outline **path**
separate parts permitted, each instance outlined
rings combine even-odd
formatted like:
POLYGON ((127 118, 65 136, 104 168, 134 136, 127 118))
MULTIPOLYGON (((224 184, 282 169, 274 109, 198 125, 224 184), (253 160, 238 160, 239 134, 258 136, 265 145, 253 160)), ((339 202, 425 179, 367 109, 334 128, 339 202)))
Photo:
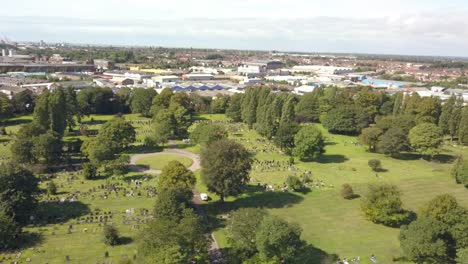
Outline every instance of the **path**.
MULTIPOLYGON (((137 165, 136 162, 140 159, 147 157, 162 155, 167 154, 174 154, 186 157, 192 159, 192 165, 188 168, 192 171, 196 171, 201 169, 200 161, 200 157, 193 153, 183 150, 177 148, 175 144, 171 144, 171 148, 165 150, 161 152, 151 153, 138 154, 131 156, 130 163, 130 168, 133 170, 145 173, 152 174, 159 174, 162 172, 160 170, 156 170, 148 169, 145 167, 137 165)), ((221 250, 214 235, 214 231, 210 235, 210 239, 211 243, 209 247, 209 251, 211 263, 224 263, 221 250)), ((194 187, 192 201, 198 214, 206 221, 208 220, 207 215, 202 206, 203 202, 200 198, 200 193, 194 187)))

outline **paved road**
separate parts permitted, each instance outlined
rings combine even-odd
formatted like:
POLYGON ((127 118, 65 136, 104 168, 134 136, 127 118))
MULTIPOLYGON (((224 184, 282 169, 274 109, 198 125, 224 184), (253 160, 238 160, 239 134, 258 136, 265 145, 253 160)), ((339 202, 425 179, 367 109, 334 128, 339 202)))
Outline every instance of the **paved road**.
MULTIPOLYGON (((130 166, 132 170, 134 170, 150 174, 159 174, 162 172, 159 170, 152 170, 135 164, 141 158, 168 154, 174 154, 186 157, 191 158, 193 163, 189 168, 192 172, 201 169, 200 161, 200 157, 193 153, 179 149, 177 149, 173 144, 172 148, 166 149, 162 152, 152 153, 138 154, 131 156, 130 162, 130 166)), ((214 233, 211 233, 210 236, 209 254, 210 254, 211 263, 224 263, 221 250, 214 236, 214 233)), ((198 214, 206 221, 207 217, 206 213, 203 209, 202 205, 204 202, 200 198, 200 193, 194 187, 193 192, 193 197, 192 201, 198 214)))

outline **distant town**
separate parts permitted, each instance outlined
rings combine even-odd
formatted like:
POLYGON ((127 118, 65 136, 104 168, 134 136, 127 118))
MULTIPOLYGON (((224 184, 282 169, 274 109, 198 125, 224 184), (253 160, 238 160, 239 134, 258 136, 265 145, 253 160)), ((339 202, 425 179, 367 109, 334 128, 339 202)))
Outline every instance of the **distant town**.
POLYGON ((226 94, 244 93, 246 87, 267 85, 279 91, 290 92, 300 95, 312 91, 317 87, 325 87, 334 86, 344 88, 367 86, 384 91, 390 95, 400 91, 408 94, 417 93, 422 97, 438 97, 442 100, 446 100, 452 95, 462 96, 468 102, 468 77, 464 75, 468 65, 468 60, 450 58, 372 55, 358 55, 253 51, 196 49, 186 48, 89 46, 59 43, 33 42, 16 43, 4 39, 0 44, 2 54, 0 58, 0 92, 7 95, 10 99, 17 93, 26 90, 39 94, 46 89, 53 90, 58 87, 73 87, 77 91, 91 87, 107 87, 116 92, 123 87, 154 89, 159 92, 168 87, 175 92, 195 93, 205 96, 214 96, 219 93, 226 94))

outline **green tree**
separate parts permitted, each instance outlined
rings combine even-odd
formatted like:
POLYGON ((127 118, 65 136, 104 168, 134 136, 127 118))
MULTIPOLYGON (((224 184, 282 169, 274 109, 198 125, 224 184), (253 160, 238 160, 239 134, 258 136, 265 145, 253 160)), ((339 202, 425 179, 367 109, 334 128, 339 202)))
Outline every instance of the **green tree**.
POLYGON ((153 117, 157 115, 160 110, 164 109, 168 109, 170 104, 171 98, 174 94, 171 89, 167 88, 166 88, 162 90, 160 94, 156 95, 153 99, 152 105, 150 110, 151 114, 153 117))
POLYGON ((224 113, 225 113, 228 106, 229 98, 229 96, 224 95, 220 93, 218 93, 211 102, 211 113, 217 114, 224 113))
POLYGON ((36 160, 44 160, 46 165, 54 164, 60 161, 62 150, 62 142, 59 137, 59 135, 55 132, 49 131, 45 133, 33 138, 32 140, 33 144, 32 152, 36 160))
POLYGON ((154 97, 157 95, 156 91, 153 89, 137 88, 133 89, 133 90, 131 94, 130 101, 130 108, 133 114, 134 113, 139 113, 143 116, 148 117, 150 116, 150 111, 154 97))
POLYGON ((193 143, 198 144, 205 146, 206 146, 217 140, 224 139, 228 137, 228 134, 226 130, 223 126, 215 124, 200 124, 195 127, 195 128, 190 135, 190 138, 193 143))
POLYGON ((396 116, 402 113, 403 110, 404 112, 404 109, 402 109, 404 96, 403 92, 399 92, 395 94, 395 101, 393 107, 393 116, 396 116))
POLYGON ((300 158, 301 160, 312 159, 316 158, 325 151, 324 148, 325 145, 324 141, 323 136, 320 130, 314 126, 303 126, 299 131, 294 138, 294 143, 295 147, 293 151, 294 155, 300 158))
POLYGON ((461 264, 468 263, 468 247, 464 248, 461 248, 457 250, 457 259, 456 257, 457 264, 461 264))
POLYGON ((82 166, 82 171, 84 179, 88 179, 86 180, 92 179, 96 177, 97 169, 95 165, 91 163, 84 163, 82 166))
POLYGON ((38 98, 35 105, 33 117, 34 123, 42 127, 43 129, 48 130, 50 127, 50 119, 49 102, 50 92, 46 89, 38 98))
POLYGON ((76 124, 75 120, 75 116, 77 116, 78 121, 82 120, 80 114, 79 116, 78 107, 76 93, 73 87, 69 87, 65 90, 66 110, 66 123, 70 132, 76 124))
POLYGON ((119 240, 119 233, 116 227, 115 227, 111 225, 104 225, 103 232, 103 240, 106 245, 108 245, 113 246, 118 244, 119 240))
POLYGON ((57 193, 57 187, 54 181, 53 182, 52 180, 48 182, 47 187, 47 193, 50 195, 56 195, 57 193))
POLYGON ((468 187, 468 161, 464 160, 463 156, 459 156, 455 162, 452 168, 451 173, 452 175, 455 179, 458 184, 463 184, 467 189, 468 187))
POLYGON ((449 125, 451 118, 452 113, 455 106, 456 96, 452 95, 443 105, 441 110, 441 114, 439 120, 439 124, 438 124, 443 133, 447 135, 450 134, 449 125))
POLYGON ((429 218, 421 218, 411 223, 407 226, 402 226, 400 233, 400 241, 401 247, 405 255, 406 256, 417 263, 449 263, 448 252, 449 246, 444 238, 446 235, 446 228, 439 221, 429 218))
POLYGON ((258 98, 259 88, 257 87, 250 87, 252 88, 247 88, 242 100, 241 109, 241 113, 242 121, 248 125, 249 129, 253 128, 253 125, 256 121, 256 113, 258 102, 258 98))
POLYGON ((361 129, 367 127, 368 124, 366 120, 360 116, 364 114, 364 110, 360 110, 354 106, 346 105, 340 105, 333 109, 323 118, 322 122, 323 126, 327 129, 332 133, 345 134, 354 134, 359 133, 361 129), (360 122, 364 121, 364 123, 360 122))
POLYGON ((181 163, 178 161, 170 161, 162 170, 161 174, 158 178, 158 190, 162 190, 166 188, 172 187, 179 188, 186 188, 191 189, 195 184, 196 180, 194 174, 189 170, 181 163))
POLYGON ((463 107, 464 102, 463 97, 458 97, 455 103, 450 120, 449 121, 449 134, 451 138, 452 141, 454 139, 453 138, 458 136, 460 130, 461 122, 463 107))
POLYGON ((184 210, 188 207, 190 203, 193 196, 191 188, 176 187, 168 186, 169 187, 159 190, 154 208, 154 215, 155 219, 179 219, 183 217, 184 210))
POLYGON ((2 208, 8 216, 12 217, 17 222, 21 224, 26 224, 37 203, 36 196, 39 192, 38 181, 31 172, 20 166, 10 163, 0 165, 0 208, 2 208))
POLYGON ((417 120, 420 122, 428 122, 436 124, 438 122, 441 110, 441 103, 439 98, 433 97, 425 97, 420 100, 419 105, 417 111, 418 112, 417 116, 417 120))
POLYGON ((273 139, 274 144, 279 147, 285 152, 285 153, 290 154, 295 145, 294 144, 294 139, 300 128, 298 124, 293 122, 294 123, 288 123, 290 124, 284 123, 280 124, 277 131, 275 136, 273 139))
POLYGON ((62 88, 58 87, 48 98, 48 104, 49 102, 48 111, 50 123, 50 129, 58 135, 62 137, 66 128, 67 122, 67 104, 65 94, 62 88))
POLYGON ((255 243, 261 259, 264 260, 270 260, 274 259, 282 263, 293 263, 294 259, 298 256, 303 245, 303 241, 300 240, 301 233, 301 229, 298 225, 289 223, 274 216, 266 216, 258 227, 256 234, 255 243))
POLYGON ((243 94, 234 94, 231 98, 229 102, 228 106, 226 110, 226 116, 232 119, 233 121, 238 122, 242 121, 242 111, 241 107, 242 107, 243 94))
POLYGON ((412 148, 423 155, 428 155, 432 157, 439 152, 439 148, 443 141, 442 134, 439 128, 435 124, 429 123, 421 123, 415 127, 410 130, 409 135, 409 140, 412 148))
POLYGON ((0 248, 4 249, 10 247, 15 240, 15 237, 17 233, 17 228, 15 223, 13 219, 0 209, 0 248))
POLYGON ((366 218, 372 222, 394 227, 404 224, 409 218, 410 213, 402 209, 401 193, 397 186, 389 184, 371 184, 369 187, 369 193, 362 199, 361 208, 366 218))
POLYGON ((267 214, 266 210, 257 208, 241 208, 231 213, 227 226, 228 240, 231 246, 235 250, 236 255, 240 255, 242 259, 246 259, 252 257, 256 252, 256 233, 259 226, 267 214))
POLYGON ((319 120, 320 114, 319 103, 319 99, 316 93, 305 93, 300 99, 296 106, 296 107, 295 111, 297 115, 297 119, 301 122, 318 122, 319 120))
POLYGON ((461 144, 468 145, 468 108, 466 105, 463 109, 460 122, 458 136, 459 141, 461 144))
POLYGON ((161 219, 150 222, 140 235, 138 239, 138 246, 139 260, 142 263, 154 264, 163 263, 171 264, 184 263, 190 263, 194 261, 197 263, 203 263, 207 262, 207 243, 205 235, 205 231, 199 219, 191 209, 185 209, 182 218, 177 220, 169 219, 161 219))
POLYGON ((284 104, 283 103, 282 113, 280 121, 280 123, 284 123, 289 124, 292 122, 295 122, 295 116, 296 118, 295 111, 296 110, 294 110, 297 103, 297 99, 293 94, 289 94, 284 104))
POLYGON ((29 90, 25 90, 14 94, 11 100, 11 104, 13 109, 13 112, 17 114, 30 114, 34 110, 34 106, 36 97, 34 93, 29 90))
POLYGON ((288 176, 286 180, 286 185, 291 189, 294 191, 298 191, 302 190, 304 186, 302 181, 296 176, 288 176))
POLYGON ((118 152, 122 150, 122 149, 126 148, 135 141, 135 135, 136 135, 134 127, 123 118, 121 117, 114 117, 114 118, 102 125, 97 136, 98 140, 102 140, 109 139, 112 143, 111 147, 116 147, 118 152))
POLYGON ((341 196, 345 199, 352 199, 356 197, 356 196, 353 189, 349 184, 346 183, 342 185, 342 190, 340 192, 341 196))
POLYGON ((396 156, 403 151, 409 149, 408 137, 407 136, 403 129, 397 127, 393 127, 388 130, 381 136, 377 145, 377 150, 382 153, 395 157, 396 156))
POLYGON ((367 145, 370 152, 375 152, 379 139, 383 133, 383 132, 380 128, 376 127, 370 127, 362 130, 361 133, 360 138, 359 138, 361 143, 367 145))
POLYGON ((244 146, 234 141, 226 139, 224 139, 214 142, 202 151, 201 156, 201 163, 202 169, 201 174, 202 180, 207 186, 209 191, 213 192, 219 195, 222 202, 224 202, 224 197, 231 195, 236 195, 241 192, 243 186, 249 182, 249 174, 253 160, 251 154, 246 150, 244 146))

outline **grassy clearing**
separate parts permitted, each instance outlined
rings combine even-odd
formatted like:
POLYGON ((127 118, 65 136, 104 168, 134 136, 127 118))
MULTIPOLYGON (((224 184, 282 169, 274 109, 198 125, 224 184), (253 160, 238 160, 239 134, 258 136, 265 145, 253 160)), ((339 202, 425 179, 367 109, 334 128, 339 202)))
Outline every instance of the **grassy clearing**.
POLYGON ((162 154, 157 156, 145 157, 140 159, 136 162, 138 166, 139 165, 147 166, 151 169, 156 170, 162 170, 170 161, 174 161, 174 160, 178 161, 188 168, 192 165, 193 161, 189 158, 174 154, 162 154))

